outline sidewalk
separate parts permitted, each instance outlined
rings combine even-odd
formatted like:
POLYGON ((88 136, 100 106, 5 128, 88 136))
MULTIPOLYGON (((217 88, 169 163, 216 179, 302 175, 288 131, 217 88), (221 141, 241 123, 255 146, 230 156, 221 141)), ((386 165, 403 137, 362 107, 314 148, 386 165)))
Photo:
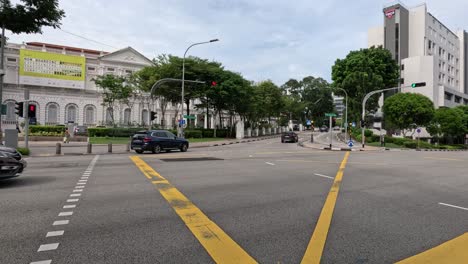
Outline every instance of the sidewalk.
MULTIPOLYGON (((86 155, 88 142, 71 142, 63 145, 63 142, 49 141, 36 141, 34 142, 29 142, 29 147, 31 151, 31 157, 44 157, 66 155, 86 155), (61 144, 61 155, 55 155, 57 142, 61 144)), ((271 135, 253 138, 235 139, 229 139, 217 141, 200 142, 196 143, 191 143, 189 148, 201 148, 221 146, 244 143, 280 137, 282 135, 278 134, 276 135, 271 135)), ((128 153, 128 144, 112 144, 112 152, 108 152, 108 144, 92 144, 92 154, 123 154, 128 153)), ((19 142, 19 147, 24 146, 24 142, 19 142)))

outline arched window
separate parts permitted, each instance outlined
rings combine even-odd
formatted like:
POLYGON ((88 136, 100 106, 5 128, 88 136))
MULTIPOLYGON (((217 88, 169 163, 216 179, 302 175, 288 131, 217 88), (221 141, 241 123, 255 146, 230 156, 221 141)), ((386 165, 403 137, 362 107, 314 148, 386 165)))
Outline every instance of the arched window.
POLYGON ((124 110, 124 121, 123 121, 125 125, 129 125, 131 121, 131 110, 132 109, 128 108, 124 110))
POLYGON ((77 123, 78 121, 78 106, 74 104, 68 104, 66 108, 65 121, 66 123, 71 122, 77 123))
POLYGON ((94 125, 95 123, 95 107, 92 105, 87 105, 86 107, 85 105, 84 116, 84 124, 87 125, 94 125))
POLYGON ((106 109, 106 118, 105 120, 107 125, 113 124, 114 122, 114 112, 113 108, 110 107, 106 109))
POLYGON ((146 109, 142 111, 142 125, 145 126, 148 124, 149 124, 149 120, 148 109, 147 111, 146 109))
POLYGON ((48 103, 46 106, 46 124, 55 124, 59 123, 59 108, 58 104, 54 103, 48 103))
POLYGON ((5 102, 7 108, 6 109, 6 116, 5 120, 8 121, 16 121, 17 119, 15 111, 16 102, 14 101, 9 101, 5 102))

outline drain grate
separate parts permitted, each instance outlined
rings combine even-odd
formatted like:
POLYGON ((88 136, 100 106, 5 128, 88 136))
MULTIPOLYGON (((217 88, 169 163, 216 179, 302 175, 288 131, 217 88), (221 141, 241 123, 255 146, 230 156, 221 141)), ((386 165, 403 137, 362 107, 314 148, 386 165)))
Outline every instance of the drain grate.
POLYGON ((207 161, 220 160, 224 160, 220 158, 210 157, 194 157, 192 158, 168 158, 160 159, 161 161, 168 162, 175 162, 192 161, 207 161))

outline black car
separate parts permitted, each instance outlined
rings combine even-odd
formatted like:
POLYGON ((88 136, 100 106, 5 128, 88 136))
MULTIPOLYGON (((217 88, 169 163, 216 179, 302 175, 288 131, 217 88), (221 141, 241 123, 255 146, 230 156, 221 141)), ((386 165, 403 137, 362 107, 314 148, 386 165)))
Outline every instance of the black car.
POLYGON ((294 132, 290 131, 288 132, 284 132, 281 136, 281 141, 282 143, 289 142, 297 143, 298 141, 298 135, 294 132))
POLYGON ((22 173, 24 169, 27 165, 26 161, 23 160, 21 156, 16 150, 16 149, 4 147, 0 147, 0 180, 15 177, 22 173))
POLYGON ((168 152, 171 150, 175 150, 177 149, 183 152, 186 152, 189 146, 189 143, 186 139, 177 137, 172 133, 166 130, 153 130, 149 131, 145 131, 137 132, 133 137, 131 143, 131 149, 140 154, 146 151, 150 151, 155 154, 159 153, 163 150, 168 152))
POLYGON ((328 127, 325 125, 324 125, 320 127, 320 132, 328 132, 328 127))

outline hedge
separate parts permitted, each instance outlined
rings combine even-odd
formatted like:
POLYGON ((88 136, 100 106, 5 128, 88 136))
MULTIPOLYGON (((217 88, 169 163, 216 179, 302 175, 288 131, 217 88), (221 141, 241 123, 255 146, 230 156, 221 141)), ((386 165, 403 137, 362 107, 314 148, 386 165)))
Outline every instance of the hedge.
POLYGON ((37 125, 32 125, 30 126, 29 127, 29 131, 32 133, 48 132, 59 133, 63 134, 66 128, 65 126, 55 126, 37 125))
POLYGON ((128 137, 133 136, 136 132, 140 131, 144 131, 148 129, 144 128, 88 128, 88 133, 89 137, 128 137))

